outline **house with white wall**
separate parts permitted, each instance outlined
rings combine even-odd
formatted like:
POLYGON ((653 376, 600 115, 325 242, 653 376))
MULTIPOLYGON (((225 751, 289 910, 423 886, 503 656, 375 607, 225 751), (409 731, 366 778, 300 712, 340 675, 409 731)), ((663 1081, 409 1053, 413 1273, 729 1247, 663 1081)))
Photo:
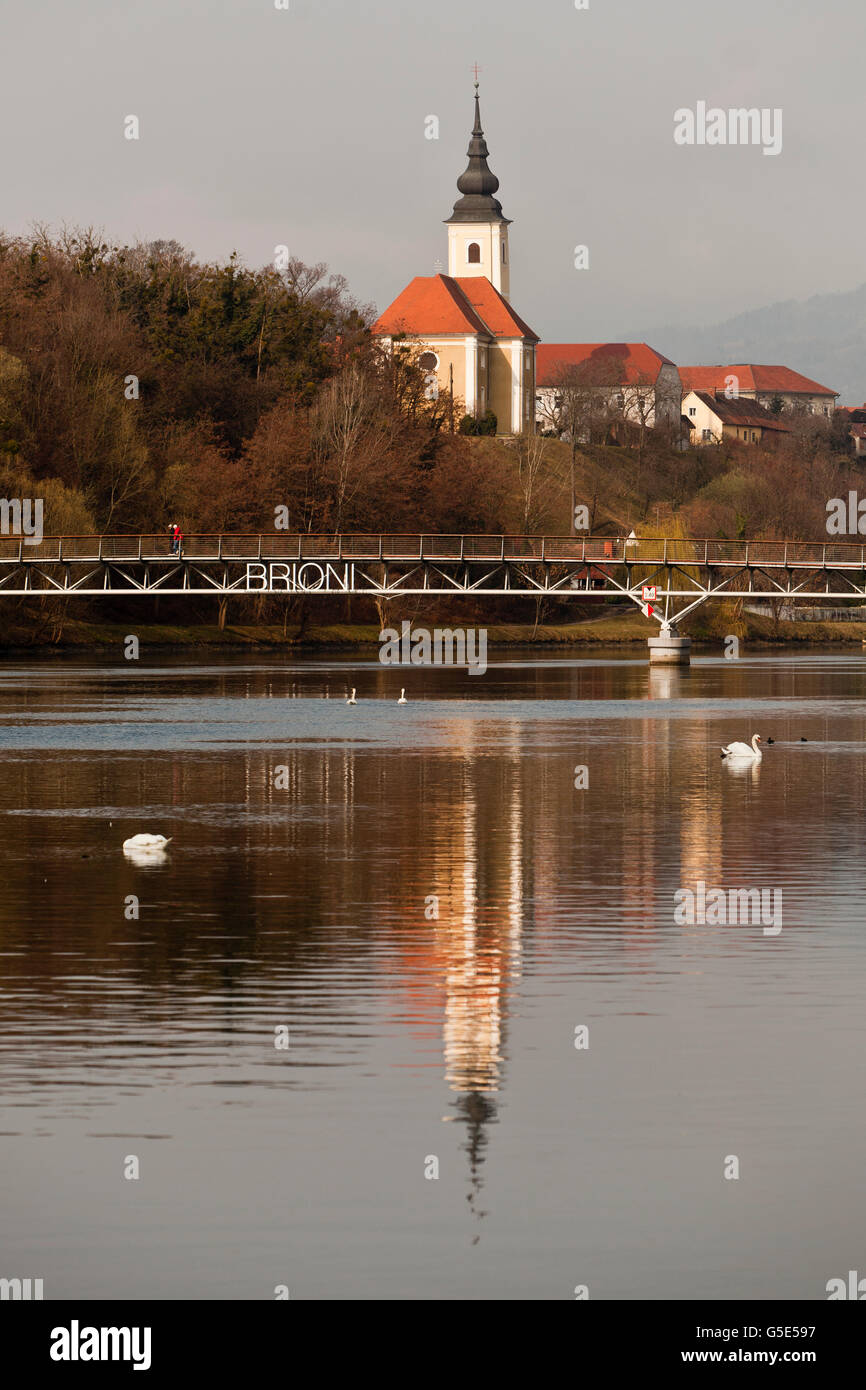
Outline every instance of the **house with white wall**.
POLYGON ((698 445, 718 444, 727 439, 750 445, 760 444, 790 433, 790 426, 753 399, 728 399, 723 392, 715 394, 691 390, 684 396, 682 413, 689 425, 691 443, 698 445))
POLYGON ((682 386, 678 369, 672 361, 645 343, 540 343, 536 353, 536 425, 539 430, 557 430, 564 384, 573 384, 576 389, 593 394, 608 417, 628 420, 651 428, 658 424, 677 425, 681 411, 682 386))

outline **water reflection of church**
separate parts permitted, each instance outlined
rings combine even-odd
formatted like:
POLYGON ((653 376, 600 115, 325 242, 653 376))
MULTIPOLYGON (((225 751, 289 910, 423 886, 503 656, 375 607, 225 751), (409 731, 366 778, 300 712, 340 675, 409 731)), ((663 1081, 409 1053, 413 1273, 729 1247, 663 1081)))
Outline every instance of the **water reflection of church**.
POLYGON ((519 735, 516 726, 495 761, 474 753, 477 731, 469 724, 455 735, 464 740, 460 792, 430 806, 424 877, 439 899, 439 919, 429 924, 433 938, 423 967, 429 992, 423 1012, 429 1019, 432 1004, 442 1027, 445 1079, 454 1096, 454 1116, 465 1124, 471 1188, 468 1200, 473 1204, 481 1186, 481 1172, 490 1127, 497 1119, 496 1096, 502 1086, 509 991, 521 973, 524 913, 533 907, 537 852, 524 821, 527 799, 519 735))

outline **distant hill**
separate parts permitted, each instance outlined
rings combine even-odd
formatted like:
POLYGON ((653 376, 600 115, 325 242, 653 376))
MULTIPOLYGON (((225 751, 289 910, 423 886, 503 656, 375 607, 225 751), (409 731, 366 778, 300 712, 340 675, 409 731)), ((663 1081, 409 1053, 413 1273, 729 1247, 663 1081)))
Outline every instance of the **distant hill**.
POLYGON ((722 323, 707 327, 659 326, 626 336, 626 341, 645 341, 680 365, 750 362, 787 365, 822 384, 840 392, 838 405, 858 405, 866 401, 866 283, 854 291, 816 295, 804 301, 785 301, 738 315, 722 323))

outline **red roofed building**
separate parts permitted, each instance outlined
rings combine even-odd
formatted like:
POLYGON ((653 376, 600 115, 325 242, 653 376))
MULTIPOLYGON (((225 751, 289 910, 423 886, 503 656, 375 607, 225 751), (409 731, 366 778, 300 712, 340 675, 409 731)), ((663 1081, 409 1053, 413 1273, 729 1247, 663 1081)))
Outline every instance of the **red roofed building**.
POLYGON ((836 415, 848 426, 848 437, 854 452, 859 457, 866 457, 866 402, 862 406, 837 408, 836 415))
POLYGON ((849 434, 854 450, 855 454, 859 457, 866 455, 866 424, 853 424, 850 428, 849 434))
POLYGON ((634 420, 651 427, 658 423, 676 424, 680 416, 682 391, 680 374, 672 361, 646 344, 614 342, 589 344, 544 344, 537 349, 537 371, 536 418, 539 429, 558 429, 563 386, 571 386, 597 394, 609 415, 634 420))
POLYGON ((753 399, 744 396, 728 399, 723 390, 713 393, 697 390, 687 391, 683 401, 683 414, 689 424, 691 444, 718 443, 727 438, 749 445, 777 441, 781 435, 791 433, 791 427, 783 423, 778 416, 753 399))
POLYGON ((469 165, 457 183, 461 194, 449 219, 449 273, 415 278, 377 320, 371 331, 390 349, 396 339, 408 341, 422 347, 421 365, 426 369, 431 392, 450 392, 466 413, 480 420, 490 410, 496 415, 498 434, 534 433, 535 359, 538 336, 510 306, 510 264, 508 233, 509 224, 495 195, 500 183, 487 164, 489 152, 481 126, 478 90, 476 82, 475 123, 469 145, 469 165))
POLYGON ((839 393, 787 367, 775 365, 749 364, 735 364, 727 366, 680 366, 684 393, 701 390, 714 395, 722 391, 727 399, 750 398, 778 414, 781 410, 798 411, 832 417, 836 399, 839 393))

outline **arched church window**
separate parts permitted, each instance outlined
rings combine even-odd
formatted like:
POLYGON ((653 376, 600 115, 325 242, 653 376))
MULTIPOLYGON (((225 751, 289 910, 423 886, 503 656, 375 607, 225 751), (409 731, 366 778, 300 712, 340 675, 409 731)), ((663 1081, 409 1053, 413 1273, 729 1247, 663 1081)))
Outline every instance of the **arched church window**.
POLYGON ((467 258, 469 264, 481 264, 481 249, 479 244, 473 242, 468 245, 467 258))
POLYGON ((436 354, 430 351, 425 351, 420 355, 419 362, 420 368, 426 372, 435 371, 439 365, 439 360, 436 354))

